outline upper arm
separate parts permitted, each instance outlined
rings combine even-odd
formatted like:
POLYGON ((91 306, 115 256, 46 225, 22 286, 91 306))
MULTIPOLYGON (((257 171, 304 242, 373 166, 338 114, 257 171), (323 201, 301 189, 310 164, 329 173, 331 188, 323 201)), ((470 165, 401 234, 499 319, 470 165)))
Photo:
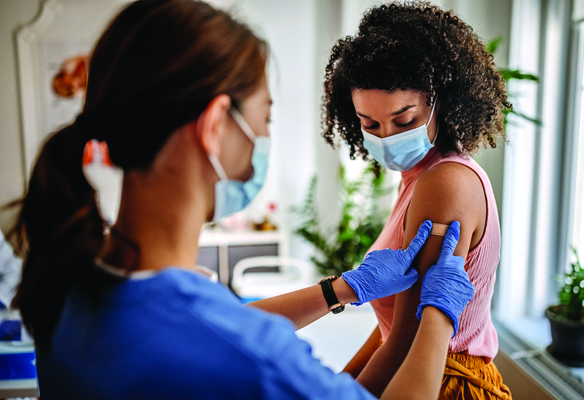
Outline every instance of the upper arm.
MULTIPOLYGON (((484 231, 486 218, 486 201, 482 184, 478 176, 470 169, 458 163, 444 163, 430 169, 420 176, 416 184, 409 208, 406 215, 403 248, 406 248, 415 236, 421 223, 428 219, 436 223, 449 224, 456 220, 460 222, 461 229, 460 238, 454 254, 466 258, 470 250, 478 244, 484 231)), ((410 289, 397 295, 394 318, 394 325, 397 331, 401 331, 411 343, 419 322, 415 317, 415 313, 420 302, 421 286, 424 274, 438 260, 443 242, 443 237, 431 235, 423 246, 411 265, 418 270, 419 277, 417 282, 410 289)))
MULTIPOLYGON (((470 169, 458 163, 443 163, 430 169, 420 176, 415 187, 405 220, 405 230, 403 248, 406 248, 413 239, 423 221, 428 219, 435 223, 449 224, 456 220, 460 222, 461 228, 460 239, 454 255, 466 257, 470 249, 476 246, 480 240, 484 231, 486 216, 486 201, 482 184, 478 176, 470 169)), ((443 241, 442 237, 436 236, 430 236, 414 261, 413 266, 417 268, 419 273, 423 274, 429 267, 437 262, 443 241)))
MULTIPOLYGON (((483 233, 486 217, 486 202, 481 181, 473 171, 462 165, 454 163, 444 163, 429 169, 418 178, 406 217, 405 232, 402 248, 406 249, 415 236, 421 223, 428 219, 436 223, 449 224, 455 220, 459 221, 461 225, 460 239, 454 254, 466 257, 470 249, 477 245, 483 233)), ((420 303, 421 287, 423 276, 429 268, 437 262, 443 241, 442 237, 430 236, 412 263, 412 267, 418 270, 419 277, 416 283, 409 289, 396 295, 392 326, 388 339, 374 355, 357 380, 375 395, 381 395, 386 386, 406 357, 419 327, 416 311, 420 303)))

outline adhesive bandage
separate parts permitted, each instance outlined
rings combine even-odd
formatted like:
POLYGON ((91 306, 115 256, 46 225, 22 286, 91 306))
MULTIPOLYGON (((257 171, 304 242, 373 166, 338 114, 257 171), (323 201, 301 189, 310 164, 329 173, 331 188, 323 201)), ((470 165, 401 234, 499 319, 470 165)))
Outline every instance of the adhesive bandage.
POLYGON ((437 223, 433 223, 432 228, 431 235, 442 236, 444 237, 449 227, 449 225, 441 224, 437 223))

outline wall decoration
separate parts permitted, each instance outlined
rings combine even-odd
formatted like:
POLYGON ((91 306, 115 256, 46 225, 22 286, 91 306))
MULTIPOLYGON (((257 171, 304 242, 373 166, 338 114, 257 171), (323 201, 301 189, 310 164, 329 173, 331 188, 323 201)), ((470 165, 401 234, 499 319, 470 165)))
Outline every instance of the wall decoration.
POLYGON ((73 1, 61 3, 57 0, 39 0, 39 11, 33 20, 16 28, 15 33, 15 41, 17 56, 20 99, 23 155, 26 177, 28 178, 40 147, 48 135, 64 125, 70 124, 81 110, 83 105, 86 81, 87 57, 97 39, 111 18, 127 0, 73 1))
POLYGON ((85 95, 86 85, 87 55, 90 50, 90 43, 78 42, 48 41, 43 43, 41 50, 42 76, 41 83, 44 97, 42 110, 43 130, 48 133, 53 132, 62 126, 71 123, 82 110, 85 95))

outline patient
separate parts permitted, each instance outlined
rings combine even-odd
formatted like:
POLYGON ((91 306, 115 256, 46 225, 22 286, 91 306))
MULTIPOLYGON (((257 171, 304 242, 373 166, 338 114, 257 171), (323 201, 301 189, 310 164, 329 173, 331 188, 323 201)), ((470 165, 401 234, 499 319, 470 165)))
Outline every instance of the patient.
MULTIPOLYGON (((500 230, 496 203, 488 176, 471 157, 483 144, 495 148, 497 138, 504 134, 502 109, 510 108, 503 80, 481 40, 471 28, 454 15, 424 3, 402 4, 396 3, 371 9, 362 20, 357 35, 340 40, 333 49, 326 71, 325 94, 326 125, 325 138, 334 146, 336 131, 349 146, 351 156, 371 157, 381 166, 401 172, 402 178, 397 203, 382 232, 370 250, 404 248, 414 237, 420 224, 427 219, 444 224, 458 219, 461 224, 461 237, 454 254, 466 257, 466 268, 477 294, 462 314, 457 332, 451 341, 440 395, 440 399, 479 398, 511 399, 511 395, 492 361, 498 350, 497 333, 491 321, 490 308, 500 251, 500 230)), ((419 324, 416 314, 420 299, 422 278, 412 288, 395 296, 372 301, 379 324, 369 340, 347 366, 345 370, 378 397, 408 353, 419 324)), ((441 236, 430 236, 414 262, 421 278, 438 259, 442 240, 441 236)))

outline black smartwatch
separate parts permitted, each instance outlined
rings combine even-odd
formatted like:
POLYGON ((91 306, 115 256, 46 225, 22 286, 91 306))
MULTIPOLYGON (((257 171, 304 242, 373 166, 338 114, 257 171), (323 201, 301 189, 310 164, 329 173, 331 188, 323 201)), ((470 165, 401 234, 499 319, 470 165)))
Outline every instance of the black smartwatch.
POLYGON ((337 314, 345 310, 345 306, 339 302, 332 286, 332 281, 333 281, 339 278, 336 276, 330 276, 320 280, 317 284, 320 284, 326 301, 330 311, 334 314, 337 314))

